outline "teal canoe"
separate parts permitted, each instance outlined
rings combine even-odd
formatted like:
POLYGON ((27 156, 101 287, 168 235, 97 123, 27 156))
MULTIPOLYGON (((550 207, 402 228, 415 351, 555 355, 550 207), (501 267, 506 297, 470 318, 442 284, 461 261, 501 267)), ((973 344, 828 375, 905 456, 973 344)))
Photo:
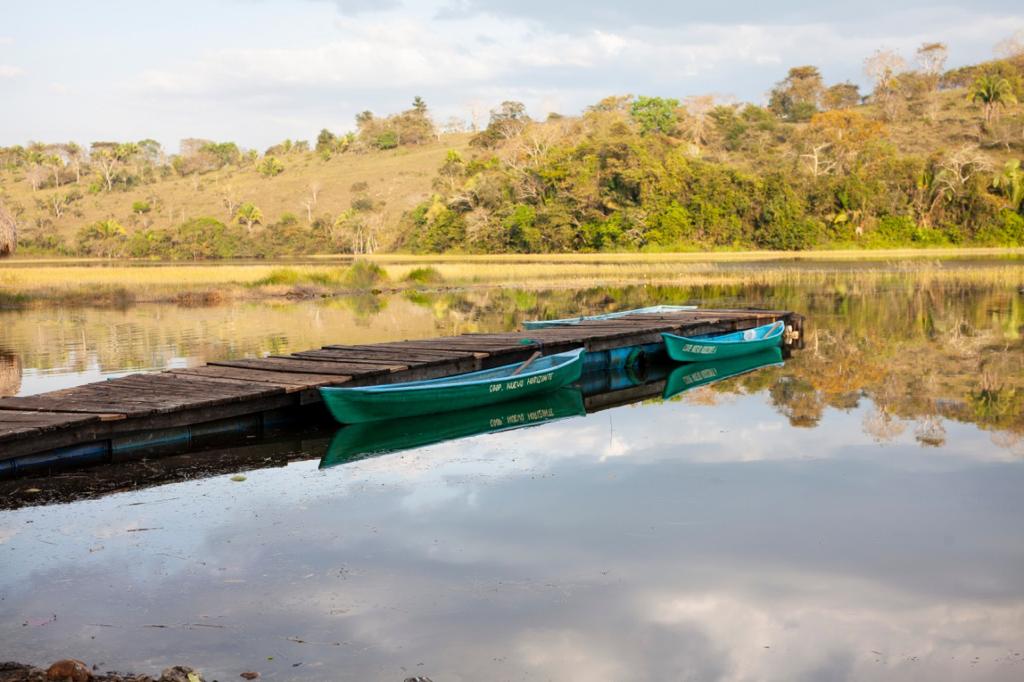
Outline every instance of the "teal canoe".
POLYGON ((324 387, 319 390, 327 407, 337 422, 349 424, 460 410, 508 401, 554 391, 580 378, 585 350, 581 348, 538 358, 521 371, 522 363, 511 364, 491 369, 436 379, 402 383, 361 387, 324 387))
POLYGON ((698 308, 693 305, 682 306, 676 305, 657 305, 646 307, 594 315, 550 320, 534 320, 524 321, 523 325, 525 329, 541 329, 551 327, 578 325, 582 322, 588 321, 617 319, 625 316, 643 314, 659 314, 693 310, 698 308))
POLYGON ((584 402, 580 389, 565 387, 552 392, 502 403, 453 412, 349 425, 338 430, 319 466, 325 468, 369 457, 386 454, 477 435, 519 429, 585 414, 584 402))
POLYGON ((750 354, 781 345, 786 324, 780 320, 771 324, 722 335, 706 335, 694 337, 685 337, 666 333, 662 334, 669 357, 677 362, 692 362, 732 358, 750 354))
POLYGON ((663 393, 663 399, 668 399, 683 392, 728 378, 747 373, 768 366, 780 366, 783 360, 781 348, 771 347, 750 355, 704 362, 690 363, 678 366, 669 374, 663 393))

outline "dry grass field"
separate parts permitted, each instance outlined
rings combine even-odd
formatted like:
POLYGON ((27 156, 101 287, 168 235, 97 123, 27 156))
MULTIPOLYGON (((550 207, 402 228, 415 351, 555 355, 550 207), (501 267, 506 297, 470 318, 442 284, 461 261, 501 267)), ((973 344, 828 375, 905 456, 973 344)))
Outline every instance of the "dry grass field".
POLYGON ((358 269, 374 269, 373 277, 352 278, 351 259, 309 259, 293 262, 237 262, 218 264, 168 264, 65 260, 12 260, 0 265, 0 306, 13 307, 54 303, 109 305, 148 301, 212 304, 225 300, 317 297, 370 289, 497 287, 586 287, 635 283, 689 286, 709 284, 806 284, 827 286, 847 276, 870 286, 911 273, 921 282, 957 282, 1016 288, 1024 285, 1024 249, 925 249, 882 251, 754 252, 660 254, 591 254, 472 256, 435 256, 383 255, 361 260, 358 269))

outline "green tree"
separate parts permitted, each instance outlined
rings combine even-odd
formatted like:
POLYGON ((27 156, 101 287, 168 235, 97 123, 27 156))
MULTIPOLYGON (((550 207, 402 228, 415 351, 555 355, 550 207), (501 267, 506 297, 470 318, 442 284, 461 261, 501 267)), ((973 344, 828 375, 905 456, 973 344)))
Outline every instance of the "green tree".
POLYGON ((449 192, 454 192, 460 180, 464 177, 466 169, 465 163, 459 152, 453 149, 449 149, 446 154, 446 158, 444 163, 438 171, 438 176, 435 182, 435 188, 445 190, 449 192))
POLYGON ((133 143, 94 142, 91 147, 90 161, 100 173, 107 191, 112 191, 115 180, 123 177, 122 172, 125 166, 140 150, 139 146, 133 143))
POLYGON ((243 155, 236 143, 231 142, 216 143, 212 142, 203 146, 200 150, 216 158, 216 167, 223 167, 229 165, 238 165, 243 155))
POLYGON ((356 115, 355 120, 358 128, 361 130, 369 124, 373 122, 374 116, 372 112, 368 110, 364 110, 356 115))
POLYGON ((385 130, 375 137, 373 144, 377 148, 381 150, 393 149, 397 147, 399 143, 399 139, 397 133, 392 130, 385 130))
POLYGON ((78 233, 77 238, 79 250, 87 254, 110 258, 118 254, 127 238, 126 229, 116 219, 108 219, 99 221, 82 228, 78 233))
POLYGON ((532 206, 520 204, 514 207, 512 211, 502 222, 505 242, 503 250, 524 253, 536 252, 540 250, 540 232, 536 226, 536 211, 532 206))
POLYGON ((61 155, 57 154, 49 154, 44 157, 44 165, 48 167, 54 179, 54 186, 59 188, 61 185, 61 173, 64 168, 64 161, 61 155))
POLYGON ((64 146, 70 165, 75 173, 75 183, 78 184, 81 178, 81 170, 84 159, 84 151, 81 146, 73 142, 69 142, 64 146))
POLYGON ((861 98, 859 90, 859 86, 851 82, 848 81, 828 87, 823 94, 821 101, 823 108, 830 110, 845 109, 854 107, 860 104, 861 98))
POLYGON ((285 169, 284 164, 275 157, 273 156, 267 156, 259 165, 257 169, 259 173, 265 177, 274 177, 282 173, 285 169))
POLYGON ((171 253, 174 257, 196 260, 214 258, 228 258, 241 255, 243 237, 236 229, 228 226, 213 218, 202 217, 190 220, 176 228, 172 235, 171 253))
POLYGON ((990 122, 997 111, 997 107, 1004 107, 1017 102, 1012 86, 1007 79, 993 74, 988 74, 978 78, 973 84, 969 93, 969 101, 982 104, 986 122, 990 122))
POLYGON ((1024 213, 1024 172, 1021 168, 1021 160, 1016 159, 1006 162, 1001 172, 996 174, 992 182, 992 187, 999 190, 1007 200, 1012 210, 1024 213))
POLYGON ((238 223, 246 226, 247 233, 251 234, 254 225, 263 223, 263 215, 259 208, 252 203, 247 202, 240 205, 235 215, 235 219, 238 223))
POLYGON ((677 99, 656 97, 640 96, 631 104, 630 115, 640 128, 642 134, 659 133, 670 135, 675 132, 678 122, 678 111, 680 104, 677 99))
POLYGON ((315 151, 326 159, 337 149, 339 141, 338 137, 328 129, 324 128, 319 132, 315 145, 315 151))
POLYGON ((776 84, 770 95, 769 107, 778 117, 791 121, 807 121, 818 111, 824 91, 823 80, 817 66, 805 65, 790 68, 786 78, 776 84))

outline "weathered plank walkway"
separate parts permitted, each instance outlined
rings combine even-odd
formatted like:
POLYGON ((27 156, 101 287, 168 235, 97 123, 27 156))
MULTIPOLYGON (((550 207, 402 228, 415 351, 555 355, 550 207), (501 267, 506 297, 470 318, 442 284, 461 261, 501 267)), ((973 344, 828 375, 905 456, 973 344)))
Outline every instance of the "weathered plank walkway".
POLYGON ((744 329, 783 318, 794 331, 802 330, 802 317, 792 312, 759 310, 698 310, 633 316, 570 326, 520 332, 483 334, 349 346, 333 346, 268 358, 218 361, 200 367, 134 375, 33 396, 0 398, 0 463, 55 452, 84 451, 110 454, 169 443, 193 443, 204 438, 244 437, 261 431, 265 425, 303 406, 319 402, 318 387, 329 385, 364 385, 440 377, 521 361, 537 350, 549 354, 583 346, 591 353, 660 342, 660 332, 695 334, 744 329))

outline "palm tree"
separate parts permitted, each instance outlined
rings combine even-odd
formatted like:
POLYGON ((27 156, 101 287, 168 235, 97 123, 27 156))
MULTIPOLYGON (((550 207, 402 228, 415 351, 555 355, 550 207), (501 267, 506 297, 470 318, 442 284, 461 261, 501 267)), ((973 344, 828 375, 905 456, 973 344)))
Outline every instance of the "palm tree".
POLYGON ((1013 93, 1013 88, 1007 79, 994 74, 988 74, 978 78, 974 83, 969 94, 969 100, 973 102, 980 102, 984 108, 986 122, 990 122, 996 112, 997 105, 1005 107, 1018 101, 1013 93))
POLYGON ((1024 172, 1021 168, 1021 160, 1013 160, 1006 162, 1002 171, 993 177, 992 187, 1000 190, 1008 200, 1011 208, 1016 211, 1024 211, 1024 172))
POLYGON ((108 219, 91 224, 79 233, 79 243, 93 253, 109 259, 113 257, 127 236, 125 228, 115 219, 108 219))
POLYGON ((69 159, 69 162, 75 171, 76 177, 75 183, 79 185, 81 177, 81 168, 84 155, 84 151, 81 146, 73 142, 69 142, 64 146, 69 159))
POLYGON ((247 232, 251 234, 253 226, 262 222, 263 216, 259 208, 253 204, 248 202, 241 205, 237 210, 235 218, 241 224, 246 224, 247 232))

